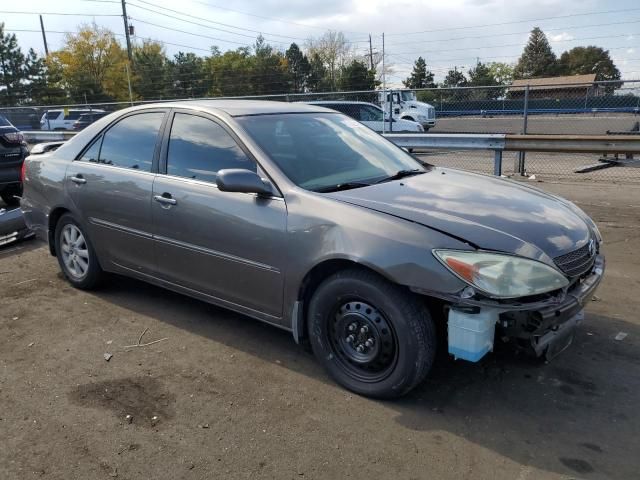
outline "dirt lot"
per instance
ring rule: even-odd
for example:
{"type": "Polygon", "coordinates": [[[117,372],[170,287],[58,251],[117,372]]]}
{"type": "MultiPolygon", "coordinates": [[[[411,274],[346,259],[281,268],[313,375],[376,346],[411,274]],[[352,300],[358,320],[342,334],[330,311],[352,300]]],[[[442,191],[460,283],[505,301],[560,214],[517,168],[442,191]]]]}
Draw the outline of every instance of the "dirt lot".
{"type": "Polygon", "coordinates": [[[640,421],[640,256],[640,186],[539,183],[541,187],[561,193],[577,202],[599,222],[605,237],[609,269],[596,301],[591,302],[574,346],[547,366],[503,351],[488,356],[478,365],[442,358],[426,382],[407,398],[393,402],[374,401],[352,395],[334,384],[306,352],[294,344],[289,334],[217,308],[132,280],[115,277],[109,286],[93,294],[74,290],[62,280],[55,260],[37,243],[27,242],[0,250],[0,478],[110,479],[315,478],[475,479],[638,478],[640,421]],[[144,348],[123,348],[136,342],[146,328],[142,343],[167,338],[144,348]],[[628,335],[621,341],[613,339],[621,331],[628,335]],[[107,363],[104,353],[114,354],[107,363]]]}

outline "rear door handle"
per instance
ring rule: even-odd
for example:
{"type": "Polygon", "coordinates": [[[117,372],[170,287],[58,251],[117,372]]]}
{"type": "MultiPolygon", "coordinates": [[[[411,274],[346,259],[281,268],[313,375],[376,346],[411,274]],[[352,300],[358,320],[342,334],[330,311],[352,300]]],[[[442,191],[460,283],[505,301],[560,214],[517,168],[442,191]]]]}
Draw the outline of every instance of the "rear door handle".
{"type": "Polygon", "coordinates": [[[156,195],[152,198],[156,201],[162,204],[169,205],[175,205],[177,204],[177,200],[171,197],[170,194],[166,194],[162,195],[156,195]]]}
{"type": "Polygon", "coordinates": [[[88,181],[81,176],[82,175],[78,175],[70,178],[71,181],[79,185],[82,184],[86,184],[87,182],[88,181]]]}

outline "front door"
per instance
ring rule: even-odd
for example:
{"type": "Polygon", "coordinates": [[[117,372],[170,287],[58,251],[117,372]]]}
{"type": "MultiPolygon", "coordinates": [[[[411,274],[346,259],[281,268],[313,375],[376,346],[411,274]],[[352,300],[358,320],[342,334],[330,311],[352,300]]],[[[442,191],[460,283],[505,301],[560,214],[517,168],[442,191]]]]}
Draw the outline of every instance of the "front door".
{"type": "Polygon", "coordinates": [[[218,170],[229,168],[242,168],[256,171],[258,166],[250,155],[223,126],[209,116],[177,111],[174,115],[164,156],[166,160],[161,168],[167,174],[159,174],[154,183],[152,209],[157,261],[160,276],[165,280],[207,295],[231,307],[238,306],[277,318],[282,316],[283,265],[286,254],[286,207],[283,197],[264,198],[253,194],[222,192],[217,189],[215,182],[218,170]]]}
{"type": "Polygon", "coordinates": [[[155,176],[154,169],[159,154],[161,130],[167,111],[159,109],[134,113],[121,119],[102,134],[66,169],[66,188],[76,207],[76,213],[83,216],[79,219],[85,226],[89,236],[102,261],[142,273],[149,274],[154,271],[154,262],[151,217],[152,188],[155,176]]]}

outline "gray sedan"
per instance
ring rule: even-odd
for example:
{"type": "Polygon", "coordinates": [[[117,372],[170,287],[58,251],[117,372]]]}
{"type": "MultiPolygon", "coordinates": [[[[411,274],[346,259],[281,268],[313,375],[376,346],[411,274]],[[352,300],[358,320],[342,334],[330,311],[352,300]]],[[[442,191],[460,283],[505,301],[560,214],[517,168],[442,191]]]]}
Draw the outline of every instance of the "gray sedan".
{"type": "Polygon", "coordinates": [[[81,289],[96,288],[108,272],[131,276],[242,313],[291,332],[297,342],[309,342],[317,358],[337,382],[358,393],[383,398],[404,395],[424,379],[434,362],[438,332],[447,332],[446,349],[456,358],[476,362],[494,348],[494,337],[539,356],[553,357],[570,344],[584,305],[604,275],[598,227],[572,203],[510,181],[421,164],[409,154],[351,118],[318,106],[254,101],[195,101],[139,106],[116,112],[95,122],[55,152],[27,158],[22,206],[28,225],[47,242],[70,284],[81,289]]]}

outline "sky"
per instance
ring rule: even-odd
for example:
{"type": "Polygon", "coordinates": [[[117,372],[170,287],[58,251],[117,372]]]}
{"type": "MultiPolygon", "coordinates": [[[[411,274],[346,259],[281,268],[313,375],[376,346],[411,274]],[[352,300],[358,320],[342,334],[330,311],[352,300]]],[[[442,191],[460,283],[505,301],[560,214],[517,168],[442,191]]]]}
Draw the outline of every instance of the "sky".
{"type": "MultiPolygon", "coordinates": [[[[223,51],[252,44],[260,32],[272,46],[284,51],[292,41],[302,46],[311,37],[318,37],[329,29],[343,32],[357,53],[368,53],[370,33],[374,51],[382,51],[382,32],[385,36],[385,58],[392,71],[386,75],[389,85],[399,85],[411,70],[414,60],[421,54],[439,81],[453,67],[466,71],[478,61],[516,62],[534,25],[543,28],[557,56],[575,46],[596,45],[609,50],[624,79],[640,79],[640,2],[636,0],[430,0],[237,0],[230,2],[217,0],[127,0],[127,12],[135,31],[134,44],[148,38],[163,42],[169,56],[184,50],[205,56],[213,44],[223,51]]],[[[50,51],[63,46],[64,32],[75,32],[80,24],[94,22],[115,31],[124,45],[121,0],[31,0],[12,2],[0,2],[0,20],[8,31],[16,34],[23,50],[44,51],[38,15],[42,13],[50,51]]]]}

